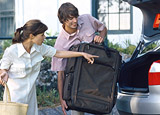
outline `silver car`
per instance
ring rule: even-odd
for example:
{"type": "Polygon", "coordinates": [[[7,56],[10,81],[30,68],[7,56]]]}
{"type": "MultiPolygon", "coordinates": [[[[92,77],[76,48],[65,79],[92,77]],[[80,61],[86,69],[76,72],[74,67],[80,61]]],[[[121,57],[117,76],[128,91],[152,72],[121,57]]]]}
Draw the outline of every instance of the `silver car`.
{"type": "Polygon", "coordinates": [[[140,8],[143,14],[143,27],[142,36],[139,43],[132,56],[129,60],[123,63],[120,74],[118,85],[119,89],[118,93],[116,106],[118,111],[121,115],[130,115],[134,114],[141,115],[151,115],[158,114],[160,115],[160,48],[159,44],[160,36],[160,0],[124,0],[134,6],[140,8]],[[150,48],[151,44],[158,46],[153,49],[151,49],[150,48]],[[151,50],[147,50],[145,49],[149,49],[151,50]]]}

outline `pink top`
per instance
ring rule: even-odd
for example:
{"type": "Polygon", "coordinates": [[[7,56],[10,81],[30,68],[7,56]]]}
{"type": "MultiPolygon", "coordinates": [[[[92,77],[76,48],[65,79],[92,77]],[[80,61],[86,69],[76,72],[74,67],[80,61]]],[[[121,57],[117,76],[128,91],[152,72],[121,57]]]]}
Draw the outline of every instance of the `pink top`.
{"type": "MultiPolygon", "coordinates": [[[[55,45],[54,47],[58,50],[67,50],[73,45],[80,44],[78,43],[85,42],[92,42],[93,39],[95,35],[95,32],[99,32],[103,30],[105,28],[104,23],[103,25],[100,21],[88,14],[83,14],[85,15],[80,15],[78,18],[78,27],[76,32],[72,34],[68,34],[62,27],[62,31],[61,32],[57,38],[56,43],[55,41],[55,45]]],[[[64,71],[66,66],[67,60],[68,59],[60,58],[53,57],[52,60],[51,66],[51,70],[56,71],[64,71]]]]}

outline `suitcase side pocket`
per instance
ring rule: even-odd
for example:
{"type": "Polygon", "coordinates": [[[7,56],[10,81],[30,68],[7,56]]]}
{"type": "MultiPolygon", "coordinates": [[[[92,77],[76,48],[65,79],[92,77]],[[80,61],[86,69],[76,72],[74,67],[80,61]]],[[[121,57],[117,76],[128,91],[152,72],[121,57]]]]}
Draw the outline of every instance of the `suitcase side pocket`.
{"type": "Polygon", "coordinates": [[[65,80],[63,90],[63,99],[66,100],[70,100],[71,98],[71,93],[73,81],[73,73],[69,73],[65,75],[65,80]]]}

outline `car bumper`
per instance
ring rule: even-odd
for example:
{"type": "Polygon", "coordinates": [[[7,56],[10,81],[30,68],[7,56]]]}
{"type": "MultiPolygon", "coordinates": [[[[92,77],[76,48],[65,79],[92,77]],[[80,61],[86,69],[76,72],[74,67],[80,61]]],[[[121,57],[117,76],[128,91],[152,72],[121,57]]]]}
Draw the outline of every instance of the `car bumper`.
{"type": "Polygon", "coordinates": [[[135,95],[128,94],[118,93],[117,102],[116,104],[118,111],[126,113],[138,114],[138,115],[142,114],[147,115],[160,114],[160,95],[152,94],[153,95],[146,94],[148,95],[144,94],[145,95],[139,94],[133,94],[135,95]]]}

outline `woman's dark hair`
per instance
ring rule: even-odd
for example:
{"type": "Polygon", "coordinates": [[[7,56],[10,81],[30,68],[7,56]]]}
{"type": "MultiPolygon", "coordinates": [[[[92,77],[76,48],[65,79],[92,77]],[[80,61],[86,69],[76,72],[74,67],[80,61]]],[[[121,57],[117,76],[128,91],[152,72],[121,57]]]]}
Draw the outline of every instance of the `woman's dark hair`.
{"type": "Polygon", "coordinates": [[[59,20],[62,24],[70,18],[72,17],[70,16],[77,17],[79,16],[78,9],[72,4],[68,2],[64,3],[63,3],[60,7],[58,11],[58,16],[59,20]]]}
{"type": "Polygon", "coordinates": [[[23,27],[16,29],[16,33],[15,31],[14,36],[12,40],[12,44],[19,43],[21,43],[27,39],[28,39],[30,34],[33,34],[35,36],[39,34],[43,33],[49,28],[39,20],[30,20],[27,22],[26,23],[23,27]]]}

